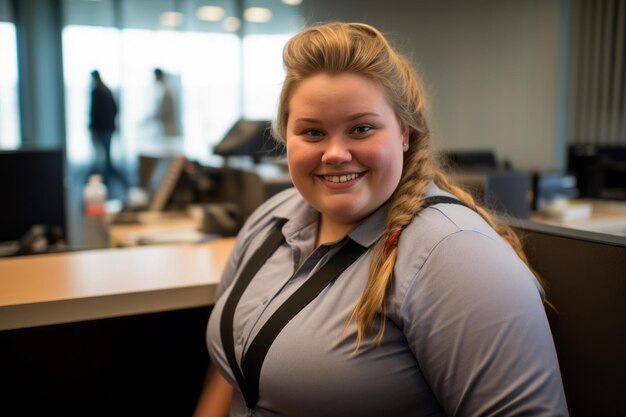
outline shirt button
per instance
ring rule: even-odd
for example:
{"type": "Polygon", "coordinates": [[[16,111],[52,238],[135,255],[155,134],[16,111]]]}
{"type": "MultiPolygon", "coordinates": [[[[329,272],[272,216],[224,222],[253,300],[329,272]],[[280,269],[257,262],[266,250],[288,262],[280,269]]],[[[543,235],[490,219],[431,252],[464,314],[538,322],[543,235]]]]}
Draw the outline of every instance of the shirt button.
{"type": "Polygon", "coordinates": [[[262,304],[265,305],[268,303],[268,297],[263,297],[262,300],[262,304]]]}
{"type": "Polygon", "coordinates": [[[244,345],[243,344],[243,338],[244,340],[243,336],[240,336],[237,341],[237,344],[240,346],[244,345]]]}

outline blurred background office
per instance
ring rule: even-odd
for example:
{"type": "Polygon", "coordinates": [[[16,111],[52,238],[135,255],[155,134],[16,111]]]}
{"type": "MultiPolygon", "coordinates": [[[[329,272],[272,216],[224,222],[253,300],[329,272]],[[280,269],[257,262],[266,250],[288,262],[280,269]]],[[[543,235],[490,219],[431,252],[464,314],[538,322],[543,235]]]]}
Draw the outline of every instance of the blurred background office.
{"type": "MultiPolygon", "coordinates": [[[[626,237],[626,0],[0,0],[0,257],[61,250],[135,246],[206,237],[206,232],[233,236],[243,220],[263,198],[285,186],[283,162],[254,147],[267,137],[261,134],[274,114],[283,76],[281,50],[287,39],[306,25],[329,20],[363,21],[381,28],[410,59],[422,76],[430,99],[430,123],[436,149],[446,156],[457,180],[474,191],[506,199],[505,212],[534,222],[510,222],[524,233],[530,261],[548,283],[548,297],[557,310],[548,310],[572,416],[619,415],[623,390],[624,280],[626,237]],[[93,156],[88,122],[91,70],[98,69],[119,106],[111,150],[113,161],[133,186],[141,185],[148,194],[129,193],[125,202],[143,200],[145,224],[123,224],[125,217],[87,216],[83,206],[83,189],[93,156]],[[163,135],[154,119],[159,91],[154,71],[158,67],[165,74],[175,107],[175,136],[163,135]],[[266,163],[279,171],[277,177],[261,179],[257,168],[266,163]],[[569,229],[538,224],[549,221],[569,229]]],[[[134,414],[189,415],[195,404],[208,359],[203,338],[208,311],[194,300],[205,296],[195,286],[184,289],[193,295],[193,309],[35,328],[33,333],[20,329],[0,332],[0,346],[8,349],[3,391],[9,401],[0,402],[0,414],[26,405],[27,409],[81,410],[80,415],[119,414],[119,410],[140,410],[134,414]]],[[[0,260],[5,272],[17,265],[80,255],[137,256],[129,250],[0,260]]],[[[46,324],[52,310],[82,314],[81,305],[102,306],[91,296],[78,304],[38,302],[46,324]]],[[[152,271],[139,260],[112,273],[152,286],[152,271]]],[[[170,306],[168,293],[159,288],[151,302],[149,313],[170,306]]],[[[0,292],[9,295],[4,325],[27,310],[14,309],[12,291],[0,292]]],[[[155,259],[168,265],[165,271],[178,271],[174,262],[189,259],[176,253],[176,258],[155,259]]],[[[3,283],[23,282],[24,273],[8,272],[3,283]]],[[[72,275],[100,272],[91,261],[72,275]]],[[[201,268],[213,263],[200,245],[201,268]]],[[[109,198],[125,198],[114,185],[107,190],[109,198]]],[[[48,282],[47,269],[30,277],[48,282]]],[[[99,277],[98,288],[107,287],[99,277]]]]}
{"type": "Polygon", "coordinates": [[[494,169],[504,168],[533,173],[565,173],[573,168],[572,151],[586,164],[589,192],[626,200],[625,181],[620,153],[626,143],[626,5],[624,0],[392,0],[23,0],[0,0],[0,152],[29,148],[58,148],[63,154],[68,219],[80,215],[80,193],[92,154],[88,138],[89,72],[97,67],[120,105],[111,153],[116,163],[136,185],[139,155],[175,152],[207,166],[221,166],[225,160],[212,151],[238,120],[268,120],[273,117],[282,78],[281,51],[286,40],[307,24],[331,20],[367,21],[390,35],[422,74],[430,97],[431,123],[437,149],[454,155],[487,151],[494,169]],[[155,94],[154,68],[162,69],[168,78],[177,109],[177,135],[164,137],[147,121],[154,113],[155,94]],[[607,150],[614,175],[607,185],[597,156],[607,150]]]}

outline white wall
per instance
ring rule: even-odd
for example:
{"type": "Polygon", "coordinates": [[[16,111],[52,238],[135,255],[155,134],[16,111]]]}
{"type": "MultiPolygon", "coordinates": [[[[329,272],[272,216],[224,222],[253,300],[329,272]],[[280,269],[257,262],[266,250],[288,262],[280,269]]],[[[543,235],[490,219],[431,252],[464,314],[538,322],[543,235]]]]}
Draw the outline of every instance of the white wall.
{"type": "Polygon", "coordinates": [[[370,22],[392,37],[394,44],[410,57],[424,78],[431,104],[431,127],[434,133],[436,147],[440,149],[494,149],[500,161],[508,158],[517,169],[547,169],[562,166],[561,152],[555,152],[555,144],[562,143],[558,138],[557,123],[559,53],[563,3],[558,0],[365,0],[311,0],[302,2],[303,14],[307,23],[334,20],[370,22]]]}

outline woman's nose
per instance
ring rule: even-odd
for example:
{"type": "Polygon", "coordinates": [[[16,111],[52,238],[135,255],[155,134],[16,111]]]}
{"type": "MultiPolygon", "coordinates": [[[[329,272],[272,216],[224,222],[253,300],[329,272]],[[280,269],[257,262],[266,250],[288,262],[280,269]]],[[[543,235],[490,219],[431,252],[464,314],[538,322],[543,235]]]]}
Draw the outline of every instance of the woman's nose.
{"type": "Polygon", "coordinates": [[[327,145],[324,151],[322,158],[322,163],[335,164],[340,164],[352,161],[352,154],[347,141],[343,138],[335,136],[330,138],[327,142],[327,145]]]}

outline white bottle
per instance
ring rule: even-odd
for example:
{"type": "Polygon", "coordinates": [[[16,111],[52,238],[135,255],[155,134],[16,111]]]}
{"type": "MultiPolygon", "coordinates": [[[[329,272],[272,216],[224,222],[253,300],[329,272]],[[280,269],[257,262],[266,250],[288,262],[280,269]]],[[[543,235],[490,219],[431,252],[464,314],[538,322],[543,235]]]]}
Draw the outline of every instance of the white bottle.
{"type": "Polygon", "coordinates": [[[88,182],[84,189],[83,196],[85,213],[89,216],[101,216],[105,214],[105,206],[107,194],[107,190],[106,185],[102,183],[101,175],[94,174],[89,176],[88,182]]]}

